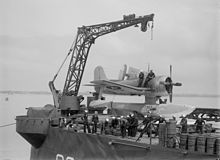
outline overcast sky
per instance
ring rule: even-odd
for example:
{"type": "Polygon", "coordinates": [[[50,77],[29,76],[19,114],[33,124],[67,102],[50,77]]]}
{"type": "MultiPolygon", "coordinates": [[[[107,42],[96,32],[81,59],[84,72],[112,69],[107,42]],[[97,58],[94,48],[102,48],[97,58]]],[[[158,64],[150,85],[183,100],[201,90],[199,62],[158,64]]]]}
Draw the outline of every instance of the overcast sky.
{"type": "MultiPolygon", "coordinates": [[[[111,0],[107,1],[101,0],[67,0],[63,1],[59,0],[6,0],[8,1],[0,0],[0,90],[34,90],[49,91],[48,83],[54,76],[65,57],[74,39],[78,27],[84,25],[89,25],[120,20],[122,19],[123,15],[134,13],[139,16],[155,13],[153,39],[151,41],[150,32],[141,32],[139,28],[133,27],[98,38],[95,43],[91,48],[85,71],[83,78],[82,84],[86,84],[93,79],[93,70],[98,65],[102,65],[106,71],[107,76],[112,79],[117,77],[120,70],[124,64],[146,70],[149,63],[155,74],[169,75],[169,65],[173,64],[173,77],[174,81],[182,82],[183,86],[173,90],[178,93],[219,94],[220,63],[219,54],[219,23],[220,21],[218,0],[129,0],[111,0]]],[[[55,84],[57,88],[62,90],[67,70],[64,66],[55,84]]],[[[81,90],[89,90],[85,87],[81,87],[81,90]]]]}

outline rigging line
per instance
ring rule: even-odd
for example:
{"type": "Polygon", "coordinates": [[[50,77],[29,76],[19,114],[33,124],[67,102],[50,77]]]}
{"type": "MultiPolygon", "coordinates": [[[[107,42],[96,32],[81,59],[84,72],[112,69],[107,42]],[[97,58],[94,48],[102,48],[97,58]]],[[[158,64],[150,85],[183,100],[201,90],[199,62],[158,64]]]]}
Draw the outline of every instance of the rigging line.
{"type": "Polygon", "coordinates": [[[68,57],[73,50],[73,47],[76,41],[76,35],[74,39],[74,40],[71,46],[69,51],[64,60],[59,68],[52,81],[53,82],[54,82],[61,69],[66,61],[68,57]]]}
{"type": "Polygon", "coordinates": [[[0,128],[1,128],[13,125],[17,124],[15,123],[9,123],[11,124],[1,125],[0,128]]]}
{"type": "Polygon", "coordinates": [[[153,34],[154,22],[153,21],[150,23],[148,23],[148,27],[151,31],[151,40],[153,40],[153,34]]]}

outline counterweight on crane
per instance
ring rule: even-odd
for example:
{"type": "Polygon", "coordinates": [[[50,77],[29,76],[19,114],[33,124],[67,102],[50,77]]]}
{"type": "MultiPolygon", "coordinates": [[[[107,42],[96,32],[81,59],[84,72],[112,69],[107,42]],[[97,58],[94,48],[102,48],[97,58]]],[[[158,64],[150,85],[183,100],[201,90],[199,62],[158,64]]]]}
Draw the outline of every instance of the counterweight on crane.
{"type": "Polygon", "coordinates": [[[146,32],[149,27],[153,28],[153,22],[154,14],[147,15],[136,18],[134,13],[133,15],[124,16],[122,20],[106,23],[88,26],[83,26],[78,28],[78,30],[74,44],[70,49],[68,55],[71,55],[71,57],[66,78],[64,88],[60,98],[57,91],[54,86],[54,81],[57,75],[56,74],[53,80],[49,82],[49,86],[53,95],[55,107],[60,108],[64,115],[67,110],[73,113],[77,113],[79,109],[80,103],[80,99],[78,96],[79,89],[83,74],[91,45],[94,44],[96,38],[119,30],[127,28],[131,26],[136,26],[141,23],[141,31],[146,32]]]}

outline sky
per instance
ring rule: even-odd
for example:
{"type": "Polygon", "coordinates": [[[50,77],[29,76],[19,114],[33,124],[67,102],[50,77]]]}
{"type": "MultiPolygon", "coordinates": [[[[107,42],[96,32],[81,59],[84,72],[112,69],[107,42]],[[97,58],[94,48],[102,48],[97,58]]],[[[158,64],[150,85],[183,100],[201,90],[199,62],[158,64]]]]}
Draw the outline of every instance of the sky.
{"type": "MultiPolygon", "coordinates": [[[[91,25],[114,21],[123,19],[123,15],[136,13],[137,17],[154,13],[155,15],[154,19],[153,40],[151,40],[151,32],[141,32],[139,28],[132,27],[100,37],[91,48],[82,81],[80,91],[92,90],[94,89],[83,86],[93,80],[93,70],[98,65],[102,65],[108,78],[113,79],[117,78],[119,71],[124,64],[138,68],[146,71],[149,63],[156,75],[169,75],[169,65],[173,65],[173,81],[182,82],[183,86],[174,88],[174,92],[179,93],[214,94],[219,94],[220,89],[219,80],[220,76],[219,39],[219,25],[220,20],[219,11],[220,5],[217,0],[143,0],[113,0],[109,1],[97,0],[67,0],[63,1],[57,0],[39,0],[35,1],[31,0],[0,0],[0,90],[16,90],[49,91],[48,83],[56,73],[68,52],[76,34],[77,28],[83,25],[91,25]]],[[[56,88],[62,91],[67,71],[68,59],[55,82],[56,88]]]]}

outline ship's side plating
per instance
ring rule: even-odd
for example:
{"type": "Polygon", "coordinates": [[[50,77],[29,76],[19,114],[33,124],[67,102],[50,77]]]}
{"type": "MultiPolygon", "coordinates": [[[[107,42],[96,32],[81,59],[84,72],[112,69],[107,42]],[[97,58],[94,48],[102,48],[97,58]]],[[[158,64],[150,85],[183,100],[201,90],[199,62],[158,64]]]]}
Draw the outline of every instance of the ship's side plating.
{"type": "Polygon", "coordinates": [[[148,154],[149,150],[146,145],[136,144],[131,142],[120,140],[106,136],[101,135],[87,134],[83,133],[79,133],[69,130],[59,128],[55,128],[49,127],[47,138],[40,148],[36,148],[32,147],[31,154],[31,160],[51,159],[55,159],[59,157],[64,157],[65,160],[67,157],[77,159],[136,159],[134,158],[146,159],[148,154]]]}
{"type": "Polygon", "coordinates": [[[37,148],[32,147],[31,152],[31,160],[93,160],[103,159],[108,160],[117,160],[121,159],[128,160],[153,160],[164,159],[175,160],[179,159],[200,160],[209,160],[213,159],[213,156],[207,155],[203,155],[198,153],[184,154],[179,150],[170,148],[163,148],[157,145],[152,145],[152,146],[145,144],[136,142],[132,142],[128,140],[124,140],[114,136],[102,135],[79,133],[69,130],[57,128],[50,127],[48,131],[47,137],[41,147],[37,148]]]}

